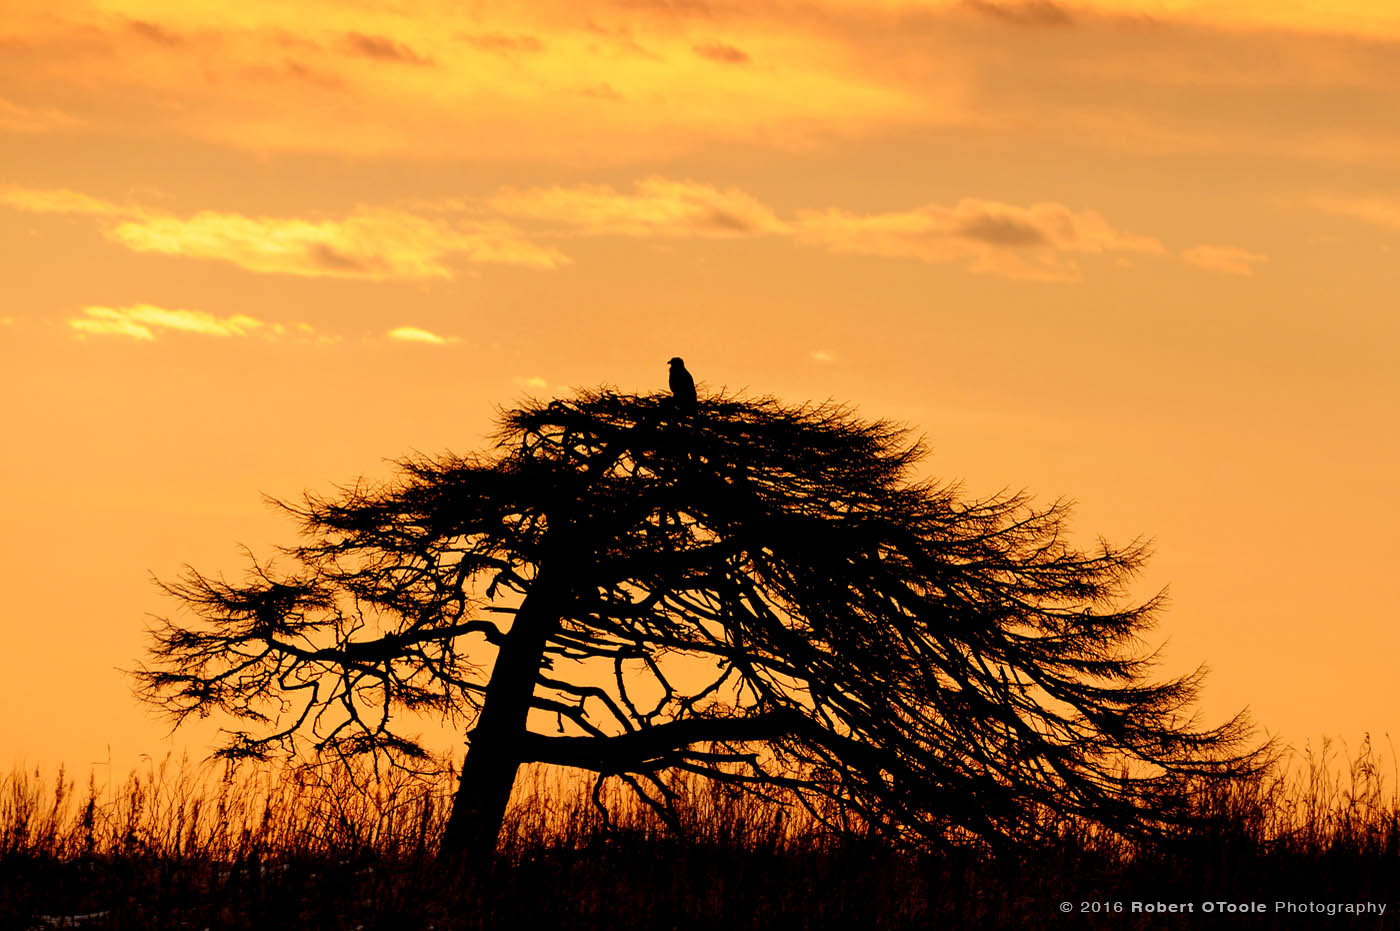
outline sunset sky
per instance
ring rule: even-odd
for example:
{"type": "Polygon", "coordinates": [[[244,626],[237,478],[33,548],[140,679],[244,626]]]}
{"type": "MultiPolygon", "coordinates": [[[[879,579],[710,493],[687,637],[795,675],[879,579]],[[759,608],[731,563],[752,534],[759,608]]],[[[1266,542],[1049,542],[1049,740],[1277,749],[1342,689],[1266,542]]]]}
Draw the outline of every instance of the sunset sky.
{"type": "Polygon", "coordinates": [[[262,501],[390,474],[390,460],[414,452],[483,450],[500,407],[585,386],[663,391],[668,357],[682,355],[705,391],[849,402],[864,416],[906,422],[931,445],[927,475],[962,480],[969,496],[1023,489],[1037,500],[1074,499],[1077,542],[1154,540],[1142,593],[1170,586],[1171,603],[1146,645],[1164,645],[1164,673],[1210,665],[1202,712],[1213,723],[1247,704],[1260,727],[1290,743],[1400,734],[1400,618],[1392,592],[1400,558],[1400,312],[1400,4],[1335,0],[1051,2],[619,0],[615,2],[7,2],[0,23],[0,487],[4,505],[0,593],[0,763],[68,764],[208,747],[211,723],[169,738],[122,673],[142,660],[148,616],[172,610],[151,578],[173,579],[185,563],[238,577],[245,557],[294,540],[294,526],[262,501]]]}

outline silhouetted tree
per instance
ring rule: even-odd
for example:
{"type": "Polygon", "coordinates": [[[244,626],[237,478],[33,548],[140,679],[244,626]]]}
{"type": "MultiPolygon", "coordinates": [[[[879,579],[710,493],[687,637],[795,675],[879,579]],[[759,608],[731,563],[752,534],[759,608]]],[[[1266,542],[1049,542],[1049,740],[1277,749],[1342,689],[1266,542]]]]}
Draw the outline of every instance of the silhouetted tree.
{"type": "Polygon", "coordinates": [[[466,731],[468,747],[443,850],[485,857],[493,849],[517,769],[532,760],[624,779],[651,804],[667,806],[669,773],[700,774],[741,790],[775,793],[913,844],[1032,839],[1054,828],[1049,815],[1082,817],[1126,834],[1162,832],[1183,824],[1191,784],[1250,773],[1260,762],[1239,717],[1215,729],[1199,729],[1188,712],[1201,675],[1149,682],[1150,659],[1133,649],[1161,602],[1123,605],[1124,586],[1145,558],[1142,545],[1078,552],[1063,540],[1063,506],[1034,509],[1018,495],[963,501],[956,487],[915,480],[921,447],[889,422],[864,422],[833,406],[785,407],[776,401],[708,398],[684,421],[666,417],[669,397],[590,393],[506,412],[496,452],[482,457],[409,458],[392,485],[355,487],[285,507],[303,521],[303,544],[285,550],[299,568],[281,573],[259,564],[237,585],[190,571],[169,590],[198,616],[192,624],[165,619],[153,633],[153,665],[138,672],[142,695],[180,718],[220,710],[261,728],[231,732],[223,757],[264,758],[274,752],[386,753],[403,762],[426,754],[401,728],[427,711],[466,731]]]}

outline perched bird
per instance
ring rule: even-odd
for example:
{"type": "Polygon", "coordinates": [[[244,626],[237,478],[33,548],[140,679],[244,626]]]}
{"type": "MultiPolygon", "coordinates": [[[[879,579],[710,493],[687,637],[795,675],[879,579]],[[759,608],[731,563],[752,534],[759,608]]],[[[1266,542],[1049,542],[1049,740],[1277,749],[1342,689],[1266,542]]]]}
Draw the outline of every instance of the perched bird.
{"type": "Polygon", "coordinates": [[[674,357],[667,361],[670,366],[669,379],[669,385],[673,395],[675,408],[679,413],[686,414],[691,413],[695,410],[697,402],[697,395],[694,379],[686,369],[683,360],[679,357],[674,357]]]}

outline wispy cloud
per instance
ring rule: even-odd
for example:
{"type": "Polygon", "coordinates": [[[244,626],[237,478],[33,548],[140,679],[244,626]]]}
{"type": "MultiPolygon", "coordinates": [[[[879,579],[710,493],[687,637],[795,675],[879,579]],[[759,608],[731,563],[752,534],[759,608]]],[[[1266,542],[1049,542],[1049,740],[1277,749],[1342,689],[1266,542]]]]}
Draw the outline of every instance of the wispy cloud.
{"type": "Polygon", "coordinates": [[[582,96],[601,100],[620,101],[624,99],[623,95],[608,83],[602,82],[598,84],[582,88],[577,92],[582,96]]]}
{"type": "Polygon", "coordinates": [[[1268,262],[1268,256],[1251,252],[1236,246],[1201,244],[1182,251],[1182,259],[1192,265],[1206,270],[1246,277],[1253,276],[1256,265],[1268,262]]]}
{"type": "Polygon", "coordinates": [[[1349,217],[1385,227],[1400,229],[1400,198],[1394,198],[1377,196],[1367,197],[1325,196],[1312,197],[1308,202],[1315,208],[1330,214],[1349,217]]]}
{"type": "Polygon", "coordinates": [[[131,33],[151,42],[171,47],[183,44],[183,39],[180,34],[157,23],[136,19],[132,19],[127,21],[127,27],[131,33]]]}
{"type": "Polygon", "coordinates": [[[454,338],[444,337],[426,329],[412,326],[399,326],[387,332],[388,338],[395,341],[436,345],[445,345],[456,340],[454,338]]]}
{"type": "Polygon", "coordinates": [[[929,204],[904,211],[862,214],[839,208],[799,209],[792,220],[783,219],[770,206],[741,189],[652,176],[636,183],[630,194],[605,185],[505,190],[488,201],[493,209],[514,218],[539,222],[565,234],[676,237],[782,236],[836,253],[912,258],[930,262],[964,262],[973,272],[1047,281],[1075,281],[1081,276],[1073,255],[1104,253],[1164,254],[1167,250],[1157,238],[1121,231],[1093,210],[1076,210],[1054,202],[1022,206],[967,197],[950,206],[929,204]]]}
{"type": "Polygon", "coordinates": [[[483,33],[468,33],[461,36],[462,40],[468,44],[481,50],[503,53],[536,53],[544,50],[544,43],[537,37],[527,34],[483,33]]]}
{"type": "Polygon", "coordinates": [[[1073,17],[1067,8],[1050,0],[1025,0],[1025,2],[992,2],[992,0],[963,0],[964,7],[991,18],[1018,25],[1041,26],[1061,26],[1073,24],[1073,17]]]}
{"type": "Polygon", "coordinates": [[[60,110],[48,107],[26,107],[0,97],[0,131],[20,133],[41,133],[72,128],[80,125],[82,121],[60,110]]]}
{"type": "Polygon", "coordinates": [[[34,189],[3,185],[0,189],[0,203],[26,212],[99,216],[127,216],[144,213],[139,207],[120,204],[68,189],[34,189]]]}
{"type": "Polygon", "coordinates": [[[640,164],[737,140],[778,149],[824,145],[835,139],[887,139],[890,132],[957,127],[972,135],[1018,129],[1037,142],[1076,142],[1115,151],[1233,151],[1287,158],[1395,161],[1400,131],[1373,115],[1396,109],[1395,39],[1400,33],[1396,4],[1243,3],[1077,0],[814,0],[802,3],[671,0],[619,0],[581,14],[569,3],[369,5],[350,17],[342,5],[242,2],[233,21],[219,4],[145,5],[139,20],[114,12],[131,4],[101,4],[58,17],[37,0],[10,0],[6,23],[14,41],[0,58],[0,87],[33,89],[0,123],[47,127],[60,117],[27,108],[56,105],[96,128],[200,139],[256,152],[300,151],[421,157],[566,159],[569,164],[640,164]],[[326,90],[339,81],[354,104],[327,105],[326,90]],[[567,90],[605,87],[616,93],[588,96],[567,90]]]}
{"type": "Polygon", "coordinates": [[[507,222],[477,217],[445,219],[387,207],[358,207],[341,219],[314,220],[298,218],[260,217],[228,212],[204,211],[185,217],[137,206],[116,203],[71,190],[30,190],[11,188],[0,191],[0,203],[31,212],[76,214],[103,218],[106,237],[134,251],[224,261],[255,272],[313,277],[359,278],[372,280],[450,278],[449,260],[457,256],[471,263],[491,263],[550,269],[569,263],[569,258],[554,248],[535,244],[507,222]]]}
{"type": "Polygon", "coordinates": [[[681,182],[654,176],[635,183],[633,193],[622,193],[605,184],[503,191],[489,200],[490,207],[506,215],[545,222],[585,234],[647,236],[718,236],[723,237],[786,232],[787,228],[770,207],[751,195],[734,187],[724,188],[687,180],[681,182]]]}
{"type": "Polygon", "coordinates": [[[821,363],[830,363],[835,361],[836,355],[828,350],[818,349],[810,352],[810,358],[815,361],[821,363]]]}
{"type": "Polygon", "coordinates": [[[799,241],[824,247],[832,252],[914,258],[935,263],[962,262],[974,273],[1047,281],[1077,281],[1082,275],[1072,255],[1117,252],[1163,254],[1167,250],[1157,238],[1119,231],[1094,210],[1074,210],[1058,203],[1039,203],[1027,207],[967,197],[950,206],[930,204],[907,211],[870,214],[858,214],[835,208],[799,211],[795,233],[799,241]]]}
{"type": "Polygon", "coordinates": [[[346,34],[342,42],[342,48],[354,55],[381,61],[420,66],[425,66],[433,64],[431,59],[419,53],[411,47],[388,37],[351,32],[346,34]]]}
{"type": "Polygon", "coordinates": [[[313,221],[293,218],[250,217],[233,213],[203,212],[187,218],[164,216],[120,223],[109,232],[110,237],[134,250],[226,261],[255,272],[371,279],[451,278],[446,259],[456,253],[471,262],[513,264],[539,268],[555,268],[569,260],[556,250],[532,244],[503,224],[469,223],[455,224],[389,208],[357,208],[345,219],[313,221]]]}
{"type": "MultiPolygon", "coordinates": [[[[1076,257],[1101,253],[1159,255],[1168,251],[1157,238],[1121,230],[1097,212],[1053,203],[1022,205],[968,197],[949,205],[932,203],[900,211],[862,213],[838,207],[795,210],[789,219],[743,189],[654,176],[637,181],[628,193],[604,184],[502,190],[487,199],[452,198],[379,207],[359,206],[340,219],[275,218],[216,211],[181,216],[65,190],[0,189],[0,202],[22,210],[94,216],[108,238],[134,251],[224,261],[260,273],[381,280],[452,278],[452,260],[554,269],[572,260],[547,240],[586,236],[620,236],[658,239],[772,237],[841,254],[875,255],[937,263],[960,263],[975,273],[1044,281],[1078,281],[1082,275],[1076,257]]],[[[1213,262],[1216,267],[1259,260],[1246,252],[1230,253],[1226,247],[1201,246],[1184,257],[1193,263],[1213,262]]]]}
{"type": "Polygon", "coordinates": [[[538,376],[516,376],[512,379],[517,386],[528,389],[541,391],[549,389],[549,383],[545,378],[538,376]]]}
{"type": "MultiPolygon", "coordinates": [[[[108,335],[123,336],[141,341],[152,341],[165,331],[216,337],[242,337],[255,332],[279,337],[289,331],[285,325],[269,323],[247,315],[239,314],[221,318],[205,311],[184,309],[169,309],[147,304],[122,307],[114,307],[95,305],[83,308],[81,316],[68,320],[69,327],[81,335],[108,335]]],[[[311,329],[303,324],[296,329],[305,333],[311,329]]]]}
{"type": "Polygon", "coordinates": [[[785,148],[944,108],[951,94],[900,88],[854,70],[852,59],[801,23],[796,37],[762,15],[742,20],[734,36],[673,27],[638,12],[602,7],[583,16],[568,4],[378,7],[349,11],[334,3],[307,10],[300,5],[242,2],[234,19],[203,4],[178,5],[134,19],[99,8],[59,18],[35,0],[18,0],[25,15],[6,23],[8,33],[24,36],[25,55],[0,57],[0,87],[35,87],[52,100],[74,101],[74,113],[100,131],[120,128],[162,138],[183,137],[259,152],[295,151],[459,159],[560,158],[563,139],[574,163],[624,163],[687,151],[699,142],[728,142],[758,130],[785,148]],[[751,56],[781,71],[741,67],[751,56]],[[596,31],[591,17],[604,19],[607,36],[596,31]],[[350,100],[327,101],[331,87],[350,100]],[[607,86],[616,94],[578,94],[607,86]]]}
{"type": "Polygon", "coordinates": [[[717,42],[710,42],[693,46],[693,51],[702,58],[726,64],[744,64],[750,62],[751,58],[746,52],[734,46],[717,42]]]}

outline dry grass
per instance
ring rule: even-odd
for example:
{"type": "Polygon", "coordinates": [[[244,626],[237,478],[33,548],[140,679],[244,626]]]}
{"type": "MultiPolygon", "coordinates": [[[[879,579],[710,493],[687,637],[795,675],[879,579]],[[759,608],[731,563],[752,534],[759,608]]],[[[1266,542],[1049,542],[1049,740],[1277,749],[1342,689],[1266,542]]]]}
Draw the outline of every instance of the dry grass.
{"type": "MultiPolygon", "coordinates": [[[[1385,772],[1367,744],[1349,762],[1326,743],[1317,753],[1297,755],[1256,781],[1201,795],[1206,828],[1155,849],[1138,848],[1081,825],[1063,824],[1057,849],[1026,851],[1018,862],[988,860],[971,851],[912,856],[820,830],[810,819],[749,797],[735,797],[707,784],[683,783],[679,822],[669,825],[617,787],[604,800],[613,815],[602,816],[584,784],[545,770],[527,770],[509,812],[499,863],[488,870],[447,869],[433,859],[452,796],[450,778],[423,781],[392,773],[377,781],[343,770],[265,769],[223,774],[167,760],[112,786],[78,788],[64,772],[15,771],[0,779],[0,927],[185,928],[492,928],[549,922],[570,928],[700,928],[720,923],[737,928],[885,928],[966,926],[1162,928],[1201,920],[1127,913],[1080,914],[1079,902],[1390,901],[1400,889],[1400,813],[1393,774],[1385,772]],[[1075,904],[1071,921],[1058,913],[1061,900],[1075,904]]],[[[1262,916],[1255,926],[1296,927],[1297,916],[1262,916]]],[[[1390,913],[1366,927],[1395,925],[1390,913]]]]}

